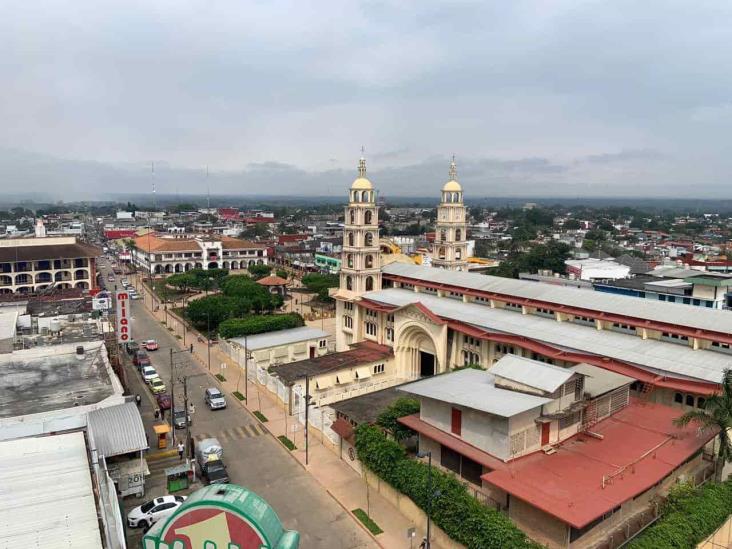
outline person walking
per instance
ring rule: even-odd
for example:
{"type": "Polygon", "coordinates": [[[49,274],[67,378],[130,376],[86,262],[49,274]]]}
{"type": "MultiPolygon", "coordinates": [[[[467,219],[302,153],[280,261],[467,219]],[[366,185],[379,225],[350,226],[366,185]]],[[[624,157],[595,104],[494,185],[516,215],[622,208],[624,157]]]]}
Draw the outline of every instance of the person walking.
{"type": "Polygon", "coordinates": [[[185,445],[183,441],[179,441],[177,447],[180,462],[181,461],[182,461],[184,453],[185,453],[185,445]]]}
{"type": "Polygon", "coordinates": [[[139,408],[141,405],[141,398],[140,394],[136,394],[135,397],[136,403],[139,408]]]}
{"type": "Polygon", "coordinates": [[[156,408],[154,412],[155,421],[160,419],[160,409],[156,408]]]}

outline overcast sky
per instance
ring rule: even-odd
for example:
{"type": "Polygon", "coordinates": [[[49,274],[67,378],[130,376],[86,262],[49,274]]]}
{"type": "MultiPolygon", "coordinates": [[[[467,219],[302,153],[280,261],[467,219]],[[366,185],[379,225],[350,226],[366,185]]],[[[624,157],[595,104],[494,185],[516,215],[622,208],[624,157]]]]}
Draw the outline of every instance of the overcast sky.
{"type": "Polygon", "coordinates": [[[211,193],[340,194],[355,176],[361,145],[365,146],[371,180],[387,195],[434,194],[446,179],[450,154],[455,154],[466,195],[617,196],[732,196],[732,1],[547,1],[405,2],[189,0],[124,1],[84,0],[31,2],[3,1],[0,36],[0,187],[11,192],[95,193],[148,189],[150,161],[156,161],[159,192],[200,192],[209,165],[211,193]]]}

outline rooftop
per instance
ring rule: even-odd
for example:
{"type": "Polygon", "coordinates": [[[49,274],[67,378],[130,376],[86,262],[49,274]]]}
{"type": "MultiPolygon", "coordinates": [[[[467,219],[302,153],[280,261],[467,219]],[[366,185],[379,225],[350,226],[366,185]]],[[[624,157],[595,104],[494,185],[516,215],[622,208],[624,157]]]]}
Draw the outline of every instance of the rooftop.
{"type": "Polygon", "coordinates": [[[99,549],[103,547],[97,514],[97,509],[84,436],[81,431],[51,436],[25,438],[0,442],[0,523],[2,530],[0,536],[4,547],[73,547],[77,549],[99,549]]]}
{"type": "Polygon", "coordinates": [[[138,407],[134,402],[128,402],[123,404],[94,410],[89,413],[89,427],[94,443],[94,448],[103,456],[110,457],[147,449],[148,445],[145,430],[138,407]]]}
{"type": "Polygon", "coordinates": [[[634,297],[597,292],[590,292],[567,287],[532,283],[532,282],[465,272],[457,272],[421,266],[397,263],[383,267],[384,274],[405,277],[443,285],[505,295],[509,297],[539,301],[549,304],[571,306],[595,312],[600,312],[688,327],[728,334],[732,331],[732,315],[727,311],[702,308],[691,305],[675,304],[652,300],[639,300],[634,297]]]}
{"type": "Polygon", "coordinates": [[[550,399],[499,388],[494,386],[495,376],[489,372],[473,369],[464,369],[426,378],[400,386],[398,390],[415,395],[462,406],[502,417],[512,417],[526,411],[539,407],[551,401],[550,399]]]}
{"type": "Polygon", "coordinates": [[[553,392],[567,381],[574,373],[568,369],[521,357],[508,354],[499,359],[490,369],[491,374],[549,393],[553,392]]]}
{"type": "Polygon", "coordinates": [[[16,245],[12,246],[0,246],[0,262],[31,261],[63,259],[88,258],[98,257],[102,254],[102,250],[84,243],[66,243],[67,238],[46,237],[48,238],[29,239],[27,244],[20,242],[16,245]]]}
{"type": "Polygon", "coordinates": [[[338,371],[389,358],[394,355],[392,349],[386,346],[366,341],[354,345],[347,351],[329,354],[314,358],[271,367],[271,372],[282,380],[285,384],[290,384],[307,376],[315,376],[338,371]]]}
{"type": "MultiPolygon", "coordinates": [[[[420,302],[438,316],[461,322],[494,332],[518,335],[563,349],[572,349],[597,356],[604,356],[638,366],[648,371],[673,374],[677,378],[719,383],[724,369],[729,367],[730,360],[729,355],[706,350],[694,350],[685,345],[655,340],[644,340],[637,336],[605,330],[601,331],[585,326],[555,320],[536,315],[523,315],[516,312],[492,308],[488,306],[399,289],[388,289],[364,294],[366,299],[398,307],[413,303],[420,302]]],[[[686,314],[698,307],[669,304],[670,309],[679,308],[686,314]]],[[[635,298],[628,298],[640,306],[648,301],[635,298]]],[[[601,293],[576,290],[581,295],[595,295],[601,293]]],[[[717,311],[723,315],[732,316],[728,311],[717,311]]],[[[462,273],[450,273],[456,276],[462,273]]],[[[536,286],[545,286],[528,282],[536,286]]]]}
{"type": "Polygon", "coordinates": [[[233,338],[228,340],[252,351],[296,343],[313,339],[328,338],[328,333],[317,328],[305,326],[295,328],[281,330],[248,336],[245,341],[244,337],[233,338]]]}
{"type": "Polygon", "coordinates": [[[399,398],[406,396],[398,390],[401,385],[391,387],[329,404],[328,406],[345,415],[351,420],[359,424],[370,424],[375,423],[380,413],[399,398]]]}
{"type": "Polygon", "coordinates": [[[588,364],[583,363],[568,367],[569,370],[584,375],[584,392],[592,398],[596,398],[613,390],[632,383],[635,381],[633,378],[588,364]]]}
{"type": "Polygon", "coordinates": [[[288,282],[287,280],[281,277],[274,275],[270,275],[268,276],[257,280],[257,283],[264,286],[282,286],[287,284],[288,282]]]}
{"type": "Polygon", "coordinates": [[[88,341],[83,343],[85,354],[83,359],[77,358],[75,354],[77,343],[38,347],[0,355],[0,419],[58,410],[96,403],[115,394],[114,384],[119,382],[110,378],[110,369],[104,344],[100,341],[88,341]]]}
{"type": "Polygon", "coordinates": [[[671,421],[681,414],[679,410],[666,406],[632,399],[630,405],[595,425],[591,430],[603,436],[603,440],[580,434],[560,444],[552,456],[538,452],[511,462],[511,467],[489,472],[481,477],[486,481],[577,528],[581,528],[600,516],[649,489],[686,461],[716,435],[712,432],[699,437],[697,426],[690,425],[682,429],[674,426],[671,421]]]}

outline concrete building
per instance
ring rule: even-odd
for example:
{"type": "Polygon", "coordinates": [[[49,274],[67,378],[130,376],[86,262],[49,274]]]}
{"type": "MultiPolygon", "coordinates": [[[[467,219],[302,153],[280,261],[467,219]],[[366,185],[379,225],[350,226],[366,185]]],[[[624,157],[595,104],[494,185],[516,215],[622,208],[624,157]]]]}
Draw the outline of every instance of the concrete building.
{"type": "Polygon", "coordinates": [[[162,236],[155,234],[147,234],[134,239],[134,246],[131,251],[132,261],[139,269],[156,274],[163,274],[184,272],[196,268],[205,270],[219,268],[235,271],[255,265],[269,264],[269,259],[265,245],[225,236],[200,236],[192,238],[184,238],[177,236],[162,236]]]}
{"type": "Polygon", "coordinates": [[[0,293],[33,293],[51,288],[60,289],[75,288],[85,290],[97,288],[96,258],[102,254],[100,249],[77,241],[76,237],[45,237],[37,238],[0,239],[0,293]]]}
{"type": "Polygon", "coordinates": [[[598,280],[614,280],[628,278],[631,268],[627,265],[623,265],[611,259],[602,259],[589,258],[583,259],[565,260],[568,274],[572,275],[581,280],[591,281],[598,280]]]}

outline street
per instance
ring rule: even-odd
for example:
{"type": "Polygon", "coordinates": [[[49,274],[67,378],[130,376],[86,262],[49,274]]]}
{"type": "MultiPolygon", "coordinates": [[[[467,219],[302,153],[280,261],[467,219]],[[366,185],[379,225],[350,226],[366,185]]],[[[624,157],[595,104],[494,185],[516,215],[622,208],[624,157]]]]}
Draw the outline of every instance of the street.
{"type": "MultiPolygon", "coordinates": [[[[164,325],[154,318],[141,300],[132,301],[132,336],[139,342],[149,339],[156,339],[161,349],[149,353],[153,365],[171,392],[171,378],[170,349],[174,350],[173,361],[175,373],[174,397],[176,406],[183,406],[182,376],[188,377],[188,396],[195,409],[192,419],[191,436],[195,441],[211,436],[218,438],[224,448],[224,459],[232,482],[252,490],[266,499],[277,512],[285,527],[300,531],[302,548],[355,548],[378,547],[375,543],[343,508],[289,455],[287,450],[230,394],[226,394],[227,408],[211,412],[205,404],[203,396],[207,387],[220,387],[216,379],[187,352],[180,352],[179,342],[164,325]]],[[[150,434],[151,447],[155,440],[151,432],[152,412],[156,406],[154,397],[142,381],[135,367],[125,361],[131,391],[139,393],[143,399],[143,419],[150,434]]],[[[110,270],[105,261],[101,269],[105,280],[110,270]]],[[[121,286],[118,276],[115,283],[108,283],[108,287],[121,286]]],[[[146,499],[163,494],[146,492],[146,499]]],[[[177,430],[176,436],[185,437],[185,430],[177,430]]],[[[174,465],[179,460],[176,456],[169,461],[174,465]]]]}

